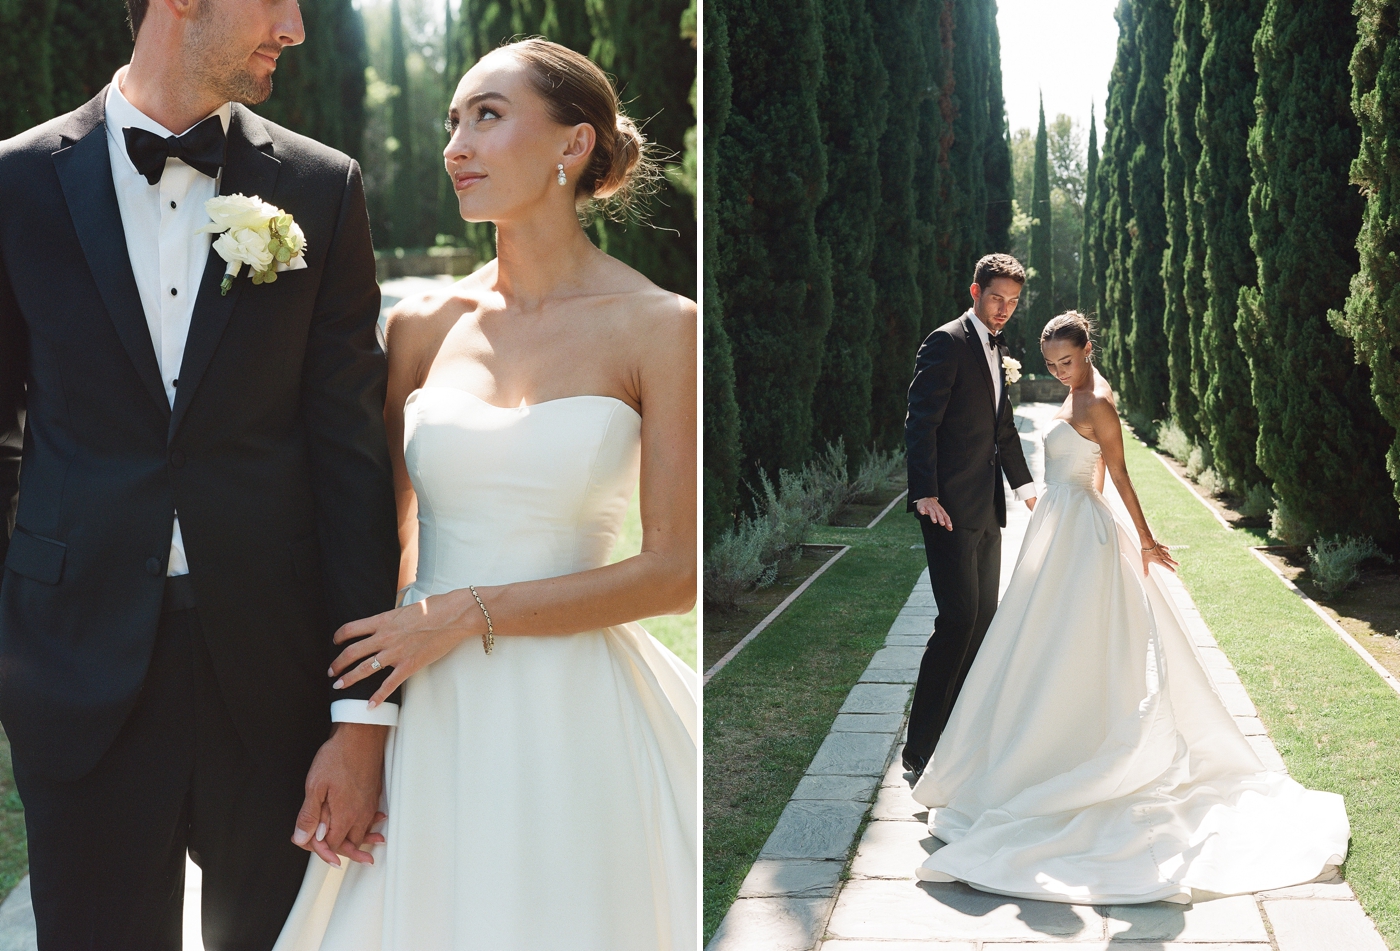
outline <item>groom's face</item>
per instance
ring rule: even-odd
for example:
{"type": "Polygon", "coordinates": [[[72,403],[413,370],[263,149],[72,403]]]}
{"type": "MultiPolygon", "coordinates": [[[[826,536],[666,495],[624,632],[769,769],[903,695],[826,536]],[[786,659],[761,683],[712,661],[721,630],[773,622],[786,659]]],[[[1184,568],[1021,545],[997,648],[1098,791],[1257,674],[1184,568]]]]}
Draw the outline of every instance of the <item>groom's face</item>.
{"type": "Polygon", "coordinates": [[[254,105],[265,101],[271,95],[273,71],[284,47],[300,44],[306,38],[297,0],[198,0],[187,33],[186,50],[194,80],[221,99],[254,105]]]}
{"type": "Polygon", "coordinates": [[[1010,278],[998,277],[991,279],[984,288],[974,283],[970,289],[974,302],[973,307],[975,315],[994,333],[999,333],[1012,315],[1019,301],[1022,285],[1010,278]]]}

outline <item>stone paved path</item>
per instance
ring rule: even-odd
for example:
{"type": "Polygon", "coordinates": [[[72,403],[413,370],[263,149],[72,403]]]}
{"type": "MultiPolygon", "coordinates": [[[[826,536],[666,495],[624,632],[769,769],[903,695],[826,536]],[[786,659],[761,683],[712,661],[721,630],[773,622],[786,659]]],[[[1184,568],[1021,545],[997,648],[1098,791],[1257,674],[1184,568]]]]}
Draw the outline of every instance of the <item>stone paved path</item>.
{"type": "MultiPolygon", "coordinates": [[[[885,643],[851,693],[807,773],[799,785],[706,951],[1027,951],[1072,943],[1077,947],[1179,951],[1386,951],[1386,946],[1346,883],[1338,879],[1259,894],[1181,905],[1086,906],[1012,899],[980,892],[959,883],[918,883],[913,872],[940,843],[926,832],[927,810],[913,800],[899,757],[906,713],[922,650],[936,612],[925,571],[890,630],[885,643]]],[[[1219,649],[1183,586],[1177,581],[1171,588],[1227,707],[1268,769],[1285,768],[1226,655],[1219,649]]],[[[1043,474],[1038,441],[1025,438],[1046,425],[1058,406],[1034,404],[1017,408],[1018,423],[1035,477],[1043,474]]],[[[1003,543],[1002,589],[1006,585],[1030,515],[1022,504],[1009,504],[1003,543]]]]}

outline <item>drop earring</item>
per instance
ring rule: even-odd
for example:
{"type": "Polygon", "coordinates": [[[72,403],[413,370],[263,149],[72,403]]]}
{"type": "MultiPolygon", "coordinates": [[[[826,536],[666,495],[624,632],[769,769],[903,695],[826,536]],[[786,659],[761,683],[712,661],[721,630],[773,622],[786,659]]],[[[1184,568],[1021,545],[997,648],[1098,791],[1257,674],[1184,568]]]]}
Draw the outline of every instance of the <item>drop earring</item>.
{"type": "Polygon", "coordinates": [[[561,163],[557,165],[558,173],[557,181],[560,186],[566,185],[567,181],[564,170],[564,166],[561,163]]]}

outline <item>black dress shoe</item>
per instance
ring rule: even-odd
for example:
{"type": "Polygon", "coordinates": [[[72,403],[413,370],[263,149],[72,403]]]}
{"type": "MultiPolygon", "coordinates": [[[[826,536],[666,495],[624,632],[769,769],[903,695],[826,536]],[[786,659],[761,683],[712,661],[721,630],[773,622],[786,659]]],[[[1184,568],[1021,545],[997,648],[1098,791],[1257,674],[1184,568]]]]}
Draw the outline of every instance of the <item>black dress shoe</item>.
{"type": "Polygon", "coordinates": [[[916,777],[921,775],[927,762],[903,756],[902,761],[904,767],[907,772],[912,772],[916,777]]]}

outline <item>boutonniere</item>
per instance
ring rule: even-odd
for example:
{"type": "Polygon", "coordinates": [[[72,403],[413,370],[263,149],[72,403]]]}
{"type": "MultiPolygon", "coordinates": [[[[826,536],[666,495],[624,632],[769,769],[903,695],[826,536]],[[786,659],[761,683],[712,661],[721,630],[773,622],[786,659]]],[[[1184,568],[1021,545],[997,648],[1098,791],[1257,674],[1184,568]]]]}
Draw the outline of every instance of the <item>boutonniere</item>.
{"type": "Polygon", "coordinates": [[[229,196],[217,196],[205,203],[211,222],[199,229],[197,233],[221,234],[212,247],[229,265],[220,287],[221,295],[226,295],[244,265],[249,265],[253,284],[272,283],[280,271],[305,268],[304,252],[306,245],[305,235],[291,215],[257,197],[236,194],[229,196]]]}
{"type": "Polygon", "coordinates": [[[1017,360],[1003,354],[1002,359],[1002,364],[1006,377],[1006,384],[1012,384],[1017,383],[1020,378],[1021,363],[1017,360]]]}

